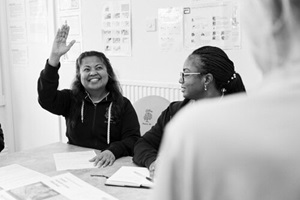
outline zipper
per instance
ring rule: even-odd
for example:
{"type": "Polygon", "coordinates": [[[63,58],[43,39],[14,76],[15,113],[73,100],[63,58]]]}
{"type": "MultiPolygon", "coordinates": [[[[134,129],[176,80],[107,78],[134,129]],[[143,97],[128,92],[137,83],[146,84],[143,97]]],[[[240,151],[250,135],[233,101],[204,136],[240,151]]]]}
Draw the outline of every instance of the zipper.
{"type": "Polygon", "coordinates": [[[95,125],[96,117],[96,112],[97,108],[96,110],[97,104],[94,104],[94,114],[93,119],[92,130],[94,134],[95,125]]]}

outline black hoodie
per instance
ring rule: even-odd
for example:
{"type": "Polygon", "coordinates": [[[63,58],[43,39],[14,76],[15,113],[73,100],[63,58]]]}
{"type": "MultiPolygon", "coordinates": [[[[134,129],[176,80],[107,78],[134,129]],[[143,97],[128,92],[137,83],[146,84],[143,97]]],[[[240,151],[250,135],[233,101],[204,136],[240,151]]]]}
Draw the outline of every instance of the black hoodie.
{"type": "Polygon", "coordinates": [[[140,128],[136,112],[128,99],[123,96],[123,104],[120,115],[116,116],[111,113],[111,117],[109,118],[108,110],[112,102],[112,98],[110,94],[100,102],[95,105],[87,95],[81,103],[81,114],[77,118],[74,126],[71,125],[71,117],[72,110],[76,105],[72,91],[68,89],[61,90],[57,90],[59,78],[58,71],[59,67],[52,67],[47,62],[44,70],[41,71],[38,83],[39,102],[42,107],[53,114],[65,116],[67,126],[66,135],[68,138],[68,143],[75,145],[102,150],[110,150],[117,159],[123,156],[132,156],[134,144],[140,136],[140,128]],[[110,120],[110,127],[107,125],[110,120]],[[110,134],[106,133],[110,129],[110,134]]]}
{"type": "Polygon", "coordinates": [[[134,149],[134,153],[133,160],[137,165],[142,166],[149,168],[152,162],[156,160],[156,159],[163,136],[164,130],[167,124],[176,113],[190,101],[189,99],[185,99],[184,101],[180,101],[172,102],[161,114],[158,119],[156,124],[139,139],[135,145],[134,149]]]}

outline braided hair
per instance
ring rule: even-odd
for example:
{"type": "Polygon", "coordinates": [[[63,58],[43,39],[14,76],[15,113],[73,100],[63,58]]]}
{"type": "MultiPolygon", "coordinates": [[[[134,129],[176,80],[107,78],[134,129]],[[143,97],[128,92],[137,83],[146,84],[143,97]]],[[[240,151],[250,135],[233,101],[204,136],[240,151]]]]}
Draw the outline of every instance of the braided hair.
{"type": "Polygon", "coordinates": [[[199,48],[192,52],[191,56],[193,55],[199,57],[201,61],[196,68],[202,68],[205,74],[209,73],[213,75],[215,81],[216,87],[219,91],[225,95],[240,92],[246,92],[241,76],[237,73],[235,71],[234,67],[234,63],[230,60],[225,52],[221,49],[217,47],[209,46],[204,46],[199,48]]]}

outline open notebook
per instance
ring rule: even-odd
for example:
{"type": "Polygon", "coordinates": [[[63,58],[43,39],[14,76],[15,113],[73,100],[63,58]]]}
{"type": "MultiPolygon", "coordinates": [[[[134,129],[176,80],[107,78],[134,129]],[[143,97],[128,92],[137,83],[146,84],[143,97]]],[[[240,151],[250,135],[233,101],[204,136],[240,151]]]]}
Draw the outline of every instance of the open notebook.
{"type": "Polygon", "coordinates": [[[149,177],[149,172],[147,168],[143,167],[142,167],[123,166],[111,176],[107,179],[105,185],[121,186],[128,187],[141,187],[152,188],[154,185],[154,183],[145,177],[149,177]]]}

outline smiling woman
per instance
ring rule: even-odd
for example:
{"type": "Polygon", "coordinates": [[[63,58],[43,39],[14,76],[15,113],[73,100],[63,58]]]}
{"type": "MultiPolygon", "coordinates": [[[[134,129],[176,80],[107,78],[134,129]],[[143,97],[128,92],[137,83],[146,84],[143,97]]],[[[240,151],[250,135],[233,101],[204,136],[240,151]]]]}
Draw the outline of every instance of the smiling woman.
{"type": "Polygon", "coordinates": [[[52,113],[57,115],[61,115],[65,117],[67,127],[66,134],[68,139],[68,143],[72,144],[101,150],[100,154],[89,160],[98,166],[103,166],[112,165],[115,160],[121,156],[133,156],[133,147],[135,143],[140,135],[140,128],[135,110],[129,100],[122,95],[120,86],[109,60],[102,52],[92,51],[83,52],[78,58],[76,62],[76,75],[71,89],[58,90],[59,80],[58,71],[60,67],[60,58],[70,50],[75,41],[71,41],[69,45],[66,45],[69,29],[69,25],[63,25],[58,31],[53,43],[52,50],[49,58],[44,69],[41,73],[38,82],[39,103],[43,108],[52,113]]]}
{"type": "Polygon", "coordinates": [[[185,106],[193,102],[202,100],[215,98],[222,99],[224,95],[227,95],[246,91],[241,77],[235,70],[234,63],[231,61],[223,50],[217,47],[211,46],[203,46],[192,52],[185,61],[183,67],[183,72],[181,72],[179,82],[181,85],[181,90],[183,94],[184,100],[173,102],[161,113],[156,124],[138,140],[135,145],[133,161],[137,164],[149,168],[151,176],[154,176],[157,160],[157,156],[166,126],[179,110],[185,106]]]}

